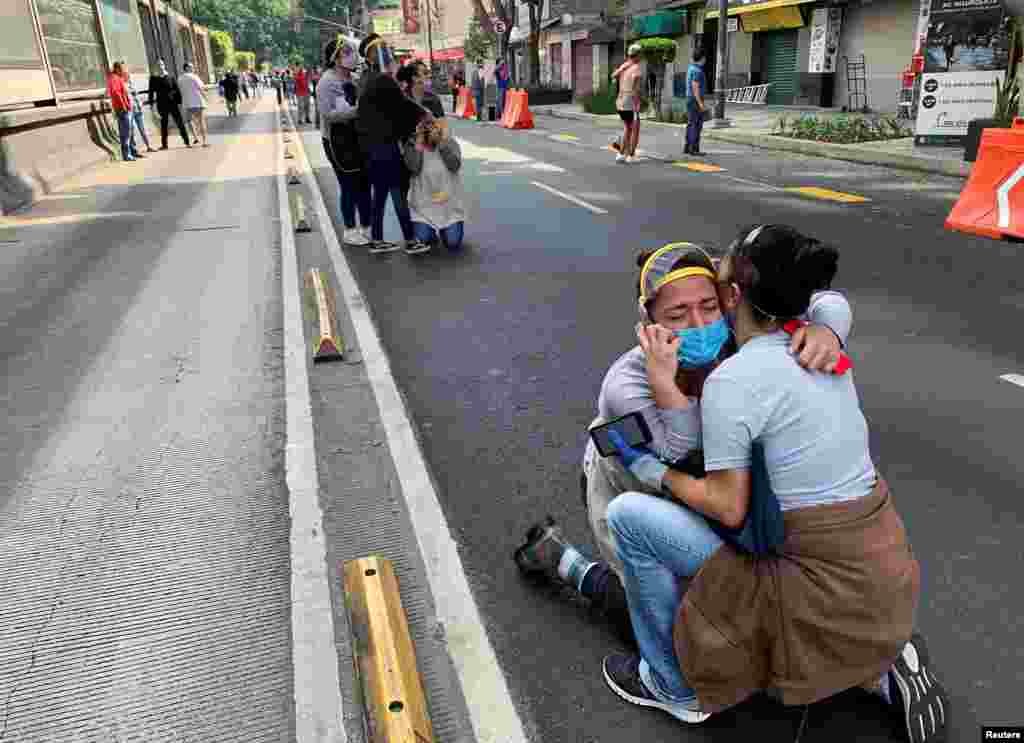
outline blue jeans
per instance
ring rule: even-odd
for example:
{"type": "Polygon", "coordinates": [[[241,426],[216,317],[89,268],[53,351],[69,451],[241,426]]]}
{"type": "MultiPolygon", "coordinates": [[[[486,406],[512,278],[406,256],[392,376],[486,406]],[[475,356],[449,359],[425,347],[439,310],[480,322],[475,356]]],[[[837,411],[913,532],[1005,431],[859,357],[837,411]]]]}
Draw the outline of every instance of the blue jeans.
{"type": "Polygon", "coordinates": [[[502,118],[504,109],[507,88],[499,87],[497,89],[496,112],[497,117],[499,120],[502,118]]]}
{"type": "Polygon", "coordinates": [[[344,224],[347,229],[353,229],[356,225],[356,213],[358,209],[359,222],[362,227],[371,227],[372,219],[371,198],[370,187],[365,173],[361,171],[352,173],[339,173],[340,191],[340,208],[344,224]]]}
{"type": "Polygon", "coordinates": [[[368,145],[367,163],[372,193],[372,209],[371,238],[375,241],[383,241],[383,223],[387,200],[390,194],[392,203],[399,221],[404,240],[408,241],[413,238],[410,214],[403,190],[403,171],[404,165],[396,142],[368,145]]]}
{"type": "Polygon", "coordinates": [[[687,98],[687,105],[688,121],[686,131],[686,145],[688,150],[695,151],[699,151],[699,143],[704,121],[704,115],[697,104],[696,99],[692,98],[687,98]]]}
{"type": "Polygon", "coordinates": [[[476,104],[478,120],[480,121],[484,121],[484,91],[474,91],[474,95],[476,104]]]}
{"type": "Polygon", "coordinates": [[[135,156],[134,135],[132,128],[132,113],[129,111],[120,111],[116,113],[118,125],[120,145],[122,154],[122,159],[126,161],[133,160],[135,156]]]}
{"type": "Polygon", "coordinates": [[[632,623],[641,655],[640,674],[645,686],[661,701],[671,704],[692,700],[695,695],[680,671],[673,644],[673,628],[684,591],[679,579],[692,578],[704,563],[723,543],[702,515],[684,506],[658,497],[636,493],[626,493],[614,498],[607,511],[608,523],[618,556],[624,565],[624,585],[632,623]]]}
{"type": "Polygon", "coordinates": [[[142,110],[133,110],[133,118],[134,124],[147,148],[152,148],[145,128],[144,111],[142,110]]]}
{"type": "MultiPolygon", "coordinates": [[[[464,222],[457,222],[440,230],[440,239],[448,250],[456,251],[460,249],[464,234],[464,222]]],[[[412,225],[415,239],[424,242],[430,243],[438,238],[438,231],[428,224],[414,221],[412,225]]]]}

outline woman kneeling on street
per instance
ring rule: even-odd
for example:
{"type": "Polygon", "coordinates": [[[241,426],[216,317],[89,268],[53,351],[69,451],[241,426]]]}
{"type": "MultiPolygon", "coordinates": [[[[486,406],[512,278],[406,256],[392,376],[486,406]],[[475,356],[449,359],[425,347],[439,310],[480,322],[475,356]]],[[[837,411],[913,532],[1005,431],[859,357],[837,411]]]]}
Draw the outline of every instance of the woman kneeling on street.
{"type": "Polygon", "coordinates": [[[617,695],[633,704],[660,709],[685,722],[698,723],[763,691],[787,705],[808,705],[859,685],[874,691],[890,704],[912,743],[923,743],[945,734],[949,699],[936,678],[921,636],[913,632],[920,587],[920,569],[885,481],[878,475],[869,452],[867,427],[851,375],[808,374],[792,359],[784,324],[806,312],[814,288],[829,284],[837,269],[838,251],[785,226],[763,225],[742,231],[720,269],[720,278],[729,283],[739,351],[709,374],[701,401],[705,478],[668,469],[652,453],[617,442],[623,463],[643,481],[659,485],[671,499],[636,493],[619,495],[608,508],[608,523],[624,573],[625,590],[640,654],[609,655],[604,662],[604,679],[617,695]],[[752,499],[753,447],[762,446],[767,479],[785,527],[770,552],[753,556],[720,535],[760,516],[762,508],[752,499]]]}
{"type": "Polygon", "coordinates": [[[423,120],[417,128],[415,141],[404,146],[404,160],[411,174],[409,201],[414,238],[419,242],[429,245],[439,239],[451,252],[461,249],[464,231],[465,209],[464,189],[461,176],[461,151],[457,140],[449,134],[444,119],[423,120]]]}
{"type": "MultiPolygon", "coordinates": [[[[652,434],[651,449],[662,463],[696,473],[702,472],[700,397],[706,377],[736,350],[728,315],[722,310],[716,264],[706,252],[692,243],[678,242],[637,256],[640,277],[636,285],[636,298],[642,322],[637,327],[638,344],[617,359],[605,375],[597,402],[598,417],[590,427],[638,412],[652,434]]],[[[636,477],[613,456],[601,457],[590,439],[584,451],[582,487],[589,522],[602,559],[598,563],[587,558],[583,550],[567,543],[559,526],[550,518],[531,527],[513,559],[524,574],[563,581],[601,610],[627,645],[636,644],[622,583],[623,567],[618,560],[607,520],[607,508],[615,497],[625,492],[661,493],[661,482],[649,486],[636,477]]],[[[832,372],[852,324],[851,308],[842,293],[822,288],[814,293],[804,318],[809,324],[793,333],[790,349],[796,362],[810,371],[832,372]]]]}

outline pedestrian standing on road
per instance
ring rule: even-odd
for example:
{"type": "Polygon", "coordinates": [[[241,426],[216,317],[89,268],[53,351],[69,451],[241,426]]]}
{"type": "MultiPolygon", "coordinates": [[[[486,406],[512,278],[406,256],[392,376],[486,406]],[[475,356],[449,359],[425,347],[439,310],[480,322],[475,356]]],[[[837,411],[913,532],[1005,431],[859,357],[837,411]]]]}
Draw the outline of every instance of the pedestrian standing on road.
{"type": "Polygon", "coordinates": [[[107,90],[111,105],[117,119],[122,160],[126,162],[131,162],[142,156],[135,151],[132,128],[132,101],[126,86],[122,62],[116,60],[107,79],[107,90]]]}
{"type": "Polygon", "coordinates": [[[616,107],[624,126],[624,132],[621,150],[616,157],[616,162],[633,163],[639,139],[641,90],[641,63],[642,47],[638,44],[633,44],[627,49],[628,59],[614,71],[612,77],[618,81],[618,91],[616,107]]]}
{"type": "Polygon", "coordinates": [[[395,79],[396,67],[392,51],[384,40],[377,33],[372,33],[360,43],[359,51],[367,66],[358,101],[357,129],[361,147],[365,155],[372,189],[372,241],[370,252],[380,253],[396,251],[400,247],[383,239],[384,213],[389,195],[395,209],[404,240],[405,251],[411,255],[428,251],[429,247],[414,238],[407,202],[402,193],[402,183],[405,166],[399,146],[414,133],[421,118],[432,115],[404,94],[395,79]]]}
{"type": "Polygon", "coordinates": [[[276,93],[278,107],[283,107],[283,96],[284,86],[282,74],[280,71],[276,71],[272,78],[272,83],[276,93]]]}
{"type": "Polygon", "coordinates": [[[314,126],[320,128],[320,110],[318,104],[317,93],[317,89],[322,73],[320,66],[316,66],[310,75],[311,104],[314,111],[314,126]]]}
{"type": "Polygon", "coordinates": [[[149,104],[152,108],[155,102],[160,118],[161,140],[161,150],[168,150],[168,134],[169,118],[172,116],[186,146],[192,147],[180,109],[182,99],[178,83],[168,74],[164,61],[159,59],[158,70],[151,75],[149,85],[149,104]]]}
{"type": "Polygon", "coordinates": [[[310,115],[310,96],[309,81],[304,67],[300,66],[296,71],[295,78],[295,89],[298,106],[298,114],[297,118],[300,124],[311,124],[312,122],[310,115]]]}
{"type": "Polygon", "coordinates": [[[205,112],[208,102],[204,86],[201,80],[193,71],[193,67],[191,63],[186,62],[183,67],[184,71],[178,80],[182,95],[183,107],[187,113],[187,117],[193,129],[193,138],[197,141],[202,140],[202,147],[209,147],[206,116],[205,112]]]}
{"type": "Polygon", "coordinates": [[[687,113],[688,117],[684,153],[694,156],[699,156],[703,154],[700,150],[700,138],[706,113],[705,94],[706,85],[704,68],[705,62],[705,55],[703,49],[699,47],[693,51],[693,60],[688,69],[686,78],[687,104],[687,113]]]}
{"type": "Polygon", "coordinates": [[[285,71],[285,88],[288,101],[291,106],[297,106],[295,83],[295,80],[291,66],[285,71]]]}
{"type": "Polygon", "coordinates": [[[429,73],[427,65],[421,61],[413,61],[400,69],[395,77],[406,95],[429,111],[436,118],[445,118],[444,109],[439,97],[426,89],[429,81],[429,73]]]}
{"type": "Polygon", "coordinates": [[[483,114],[486,86],[487,85],[483,62],[478,62],[473,72],[471,84],[472,91],[476,104],[478,121],[484,121],[484,112],[483,114]]]}
{"type": "Polygon", "coordinates": [[[146,128],[145,117],[145,109],[131,79],[127,63],[122,61],[122,67],[126,86],[132,101],[132,116],[134,127],[145,144],[148,152],[152,152],[157,151],[151,145],[146,128]]]}
{"type": "Polygon", "coordinates": [[[711,373],[704,386],[701,409],[706,476],[696,477],[662,467],[650,452],[618,442],[621,461],[643,481],[659,484],[672,500],[629,492],[613,500],[607,518],[624,571],[627,600],[640,653],[606,656],[603,666],[605,681],[617,696],[635,705],[660,709],[685,722],[698,723],[763,691],[787,705],[809,705],[855,687],[869,688],[885,700],[913,743],[944,739],[950,704],[914,620],[920,597],[920,569],[888,489],[871,460],[868,428],[851,375],[807,375],[793,360],[785,324],[805,312],[815,287],[830,283],[837,269],[838,251],[783,225],[759,225],[744,229],[732,245],[719,273],[735,313],[737,353],[711,373]],[[785,525],[770,549],[754,558],[733,540],[749,518],[759,518],[750,486],[759,469],[751,454],[757,445],[764,449],[764,472],[785,525]]]}
{"type": "MultiPolygon", "coordinates": [[[[682,241],[638,256],[637,298],[641,321],[636,334],[640,343],[614,362],[604,377],[597,403],[598,416],[590,428],[639,412],[652,435],[650,448],[666,466],[688,472],[703,472],[700,402],[703,384],[712,371],[736,350],[729,319],[719,287],[716,264],[704,249],[682,241]],[[650,351],[656,347],[665,352],[656,356],[650,351]]],[[[560,527],[550,518],[531,527],[514,558],[523,574],[556,579],[567,584],[601,610],[623,639],[635,645],[623,584],[623,567],[616,555],[607,518],[608,505],[623,492],[661,493],[660,487],[652,487],[639,480],[614,457],[601,457],[590,439],[584,451],[581,484],[590,527],[602,558],[596,562],[565,540],[560,527]]],[[[799,364],[809,371],[831,372],[852,324],[850,305],[842,294],[819,286],[803,319],[809,324],[794,333],[790,349],[799,364]]]]}
{"type": "Polygon", "coordinates": [[[240,88],[239,78],[234,72],[228,71],[222,80],[222,84],[228,115],[233,117],[237,115],[237,106],[239,94],[239,86],[240,88]]]}
{"type": "Polygon", "coordinates": [[[509,86],[510,76],[508,64],[502,59],[498,59],[496,63],[495,76],[497,92],[496,109],[497,118],[500,122],[503,116],[505,103],[507,92],[509,86]]]}
{"type": "Polygon", "coordinates": [[[343,240],[347,245],[369,245],[372,220],[370,187],[365,164],[356,129],[358,95],[356,86],[352,79],[352,72],[357,65],[356,50],[339,38],[327,43],[325,50],[325,70],[317,86],[317,105],[320,112],[322,141],[324,149],[338,180],[340,193],[339,204],[344,225],[343,240]],[[356,223],[357,210],[359,219],[359,227],[356,223]]]}
{"type": "Polygon", "coordinates": [[[439,240],[451,252],[458,251],[462,245],[466,215],[464,185],[461,174],[461,151],[457,140],[448,133],[447,121],[440,119],[420,121],[414,143],[405,145],[404,155],[407,166],[412,176],[409,194],[409,203],[414,235],[419,242],[429,246],[439,240]]]}

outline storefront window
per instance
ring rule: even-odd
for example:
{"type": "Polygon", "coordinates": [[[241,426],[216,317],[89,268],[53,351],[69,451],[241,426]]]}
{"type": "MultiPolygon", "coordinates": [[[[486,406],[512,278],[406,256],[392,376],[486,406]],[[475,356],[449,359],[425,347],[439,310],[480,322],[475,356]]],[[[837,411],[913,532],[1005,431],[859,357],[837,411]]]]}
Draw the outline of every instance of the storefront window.
{"type": "Polygon", "coordinates": [[[0,7],[0,67],[13,68],[43,68],[43,62],[27,0],[16,0],[4,3],[0,7]]]}
{"type": "Polygon", "coordinates": [[[37,0],[37,7],[45,46],[48,54],[56,89],[60,92],[101,88],[105,86],[106,66],[100,33],[92,2],[88,0],[37,0]]]}
{"type": "Polygon", "coordinates": [[[160,51],[158,46],[154,20],[152,10],[146,5],[140,2],[138,6],[140,21],[143,32],[143,37],[148,61],[150,65],[151,71],[156,69],[158,61],[160,58],[160,51]]]}
{"type": "Polygon", "coordinates": [[[138,18],[135,14],[132,0],[100,0],[99,5],[102,16],[104,34],[108,45],[109,58],[113,60],[125,60],[130,68],[138,72],[147,69],[147,58],[138,18]]]}

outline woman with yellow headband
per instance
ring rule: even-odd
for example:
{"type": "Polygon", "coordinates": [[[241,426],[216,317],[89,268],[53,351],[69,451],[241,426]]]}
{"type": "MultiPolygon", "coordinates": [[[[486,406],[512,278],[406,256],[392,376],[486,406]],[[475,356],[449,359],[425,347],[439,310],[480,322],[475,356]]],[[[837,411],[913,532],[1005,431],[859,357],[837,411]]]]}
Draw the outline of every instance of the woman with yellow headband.
{"type": "MultiPolygon", "coordinates": [[[[598,417],[592,426],[635,412],[641,413],[653,437],[650,447],[658,462],[694,472],[702,471],[700,398],[704,381],[717,364],[736,350],[719,295],[715,261],[703,250],[692,243],[673,243],[653,252],[642,253],[636,261],[640,271],[637,294],[640,323],[637,329],[638,344],[614,362],[605,376],[598,399],[598,417]]],[[[645,479],[628,470],[614,457],[602,458],[589,440],[584,455],[582,485],[589,522],[602,559],[595,562],[565,540],[559,526],[550,518],[531,527],[522,546],[514,552],[514,560],[525,575],[558,579],[578,591],[604,612],[624,641],[635,643],[622,582],[623,569],[609,532],[606,510],[613,499],[624,491],[663,495],[657,466],[645,479]]],[[[813,324],[794,335],[792,349],[801,365],[811,370],[829,371],[851,325],[850,306],[839,292],[817,292],[805,317],[813,324]]]]}
{"type": "Polygon", "coordinates": [[[950,705],[921,636],[913,631],[920,590],[920,569],[888,489],[871,460],[868,428],[851,374],[807,374],[792,358],[786,326],[806,312],[816,289],[830,284],[838,267],[838,250],[784,225],[758,225],[744,229],[733,244],[720,274],[735,315],[734,331],[738,350],[707,377],[700,402],[705,474],[701,478],[667,468],[651,453],[614,441],[625,465],[644,480],[660,469],[659,482],[670,501],[634,491],[617,496],[606,512],[616,551],[624,566],[624,586],[640,653],[609,655],[602,666],[606,683],[623,701],[663,711],[684,722],[698,723],[763,691],[789,707],[806,706],[858,686],[883,698],[911,743],[927,743],[944,737],[950,705]],[[764,525],[766,490],[781,521],[760,548],[735,538],[738,530],[764,525]]]}

